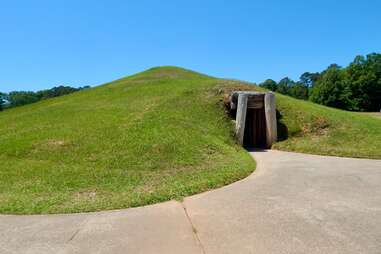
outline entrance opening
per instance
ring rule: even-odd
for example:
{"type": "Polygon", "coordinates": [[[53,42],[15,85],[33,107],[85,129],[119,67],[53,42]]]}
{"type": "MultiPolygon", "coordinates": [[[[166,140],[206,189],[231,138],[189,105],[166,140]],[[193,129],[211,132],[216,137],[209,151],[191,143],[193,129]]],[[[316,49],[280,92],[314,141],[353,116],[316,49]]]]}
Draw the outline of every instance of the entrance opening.
{"type": "Polygon", "coordinates": [[[225,94],[224,101],[226,108],[232,118],[235,118],[235,133],[239,144],[247,148],[271,148],[272,144],[276,142],[277,138],[277,130],[276,111],[275,96],[272,92],[268,93],[252,91],[235,91],[229,94],[225,94]]]}
{"type": "Polygon", "coordinates": [[[264,107],[260,108],[248,108],[247,111],[245,125],[243,145],[247,148],[266,148],[266,125],[265,112],[264,107]]]}

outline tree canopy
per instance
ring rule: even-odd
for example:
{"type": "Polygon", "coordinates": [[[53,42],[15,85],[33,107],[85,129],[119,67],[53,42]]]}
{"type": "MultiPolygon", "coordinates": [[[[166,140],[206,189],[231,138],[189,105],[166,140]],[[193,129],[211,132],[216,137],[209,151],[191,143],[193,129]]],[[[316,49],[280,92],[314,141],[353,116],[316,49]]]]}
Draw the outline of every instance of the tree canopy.
{"type": "Polygon", "coordinates": [[[309,89],[308,85],[304,82],[300,81],[296,82],[289,78],[290,77],[286,77],[281,80],[278,83],[271,79],[268,79],[264,82],[260,84],[261,87],[284,94],[301,99],[308,99],[309,89]]]}
{"type": "Polygon", "coordinates": [[[2,111],[4,106],[6,102],[6,95],[5,93],[1,93],[0,91],[0,111],[2,111]]]}
{"type": "Polygon", "coordinates": [[[9,103],[8,107],[13,107],[20,106],[36,102],[42,100],[46,99],[60,96],[76,92],[84,89],[89,88],[89,86],[79,87],[81,88],[76,88],[68,86],[64,86],[60,85],[62,86],[57,86],[50,89],[43,90],[35,92],[29,91],[13,91],[7,94],[3,93],[0,93],[0,111],[7,101],[9,103]]]}
{"type": "Polygon", "coordinates": [[[354,111],[380,111],[381,107],[381,54],[373,53],[366,56],[357,56],[347,67],[343,68],[336,64],[332,64],[326,69],[320,73],[305,72],[300,76],[299,81],[296,82],[287,77],[282,79],[278,83],[269,85],[268,79],[259,85],[274,91],[301,99],[310,100],[314,102],[328,106],[354,111]]]}

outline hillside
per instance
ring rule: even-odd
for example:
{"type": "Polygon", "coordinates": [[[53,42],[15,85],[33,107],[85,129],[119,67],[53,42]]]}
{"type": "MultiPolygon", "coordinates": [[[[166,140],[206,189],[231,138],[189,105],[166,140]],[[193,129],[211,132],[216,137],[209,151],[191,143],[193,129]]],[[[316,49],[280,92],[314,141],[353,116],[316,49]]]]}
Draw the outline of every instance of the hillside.
{"type": "Polygon", "coordinates": [[[281,142],[277,143],[274,147],[277,149],[302,152],[316,154],[351,157],[381,159],[381,118],[358,113],[345,111],[331,108],[308,102],[302,101],[285,96],[278,95],[279,105],[279,110],[282,115],[281,121],[288,130],[288,138],[281,142]]]}
{"type": "MultiPolygon", "coordinates": [[[[172,199],[177,199],[224,185],[245,177],[255,169],[255,163],[243,148],[237,145],[233,136],[234,125],[224,112],[221,100],[223,93],[238,89],[259,89],[255,86],[236,81],[221,80],[176,67],[159,67],[97,87],[72,94],[0,112],[0,212],[21,214],[82,212],[139,206],[172,199]]],[[[281,119],[279,125],[281,141],[274,145],[276,149],[343,156],[381,158],[381,119],[375,117],[337,110],[298,100],[285,96],[277,95],[277,105],[281,119]]]]}
{"type": "MultiPolygon", "coordinates": [[[[297,99],[276,93],[277,106],[278,130],[278,141],[273,147],[274,149],[324,155],[365,158],[381,159],[381,120],[378,113],[367,114],[345,111],[324,106],[307,101],[297,99]]],[[[227,81],[218,88],[228,92],[235,90],[263,90],[263,88],[257,87],[243,82],[233,81],[227,81]]]]}
{"type": "Polygon", "coordinates": [[[166,67],[156,68],[94,88],[68,95],[0,112],[0,213],[60,213],[101,210],[138,206],[181,197],[221,186],[245,177],[255,169],[255,164],[251,157],[241,148],[235,144],[231,122],[226,117],[216,96],[211,96],[208,92],[219,80],[179,68],[166,67]]]}

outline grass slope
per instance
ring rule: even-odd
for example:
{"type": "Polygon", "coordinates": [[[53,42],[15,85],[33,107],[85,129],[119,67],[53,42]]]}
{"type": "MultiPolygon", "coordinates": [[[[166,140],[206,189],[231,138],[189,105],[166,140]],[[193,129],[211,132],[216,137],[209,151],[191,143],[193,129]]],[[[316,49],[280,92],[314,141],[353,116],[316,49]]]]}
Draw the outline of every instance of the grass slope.
{"type": "MultiPolygon", "coordinates": [[[[242,82],[217,79],[175,67],[152,68],[145,72],[88,90],[22,107],[11,109],[0,113],[0,212],[21,214],[82,212],[138,206],[182,197],[214,188],[233,182],[246,176],[255,168],[255,163],[245,151],[234,142],[232,122],[225,115],[221,101],[223,94],[235,90],[257,90],[261,88],[242,82]]],[[[276,94],[279,123],[278,126],[279,142],[274,145],[276,149],[318,154],[381,159],[381,118],[371,115],[342,111],[276,94]]]]}
{"type": "Polygon", "coordinates": [[[278,143],[274,147],[277,149],[302,152],[316,154],[364,158],[381,159],[381,119],[376,117],[354,112],[350,112],[331,108],[309,102],[299,100],[285,96],[277,95],[279,103],[278,109],[282,116],[281,121],[283,128],[287,126],[288,132],[288,138],[278,143]]]}
{"type": "Polygon", "coordinates": [[[34,104],[4,111],[0,115],[0,212],[17,214],[62,213],[90,211],[138,206],[182,197],[214,188],[233,182],[246,176],[255,169],[255,164],[249,155],[236,144],[232,135],[233,129],[231,122],[225,115],[219,102],[219,97],[209,93],[219,80],[179,68],[164,67],[157,68],[98,87],[70,95],[44,101],[34,104]]]}
{"type": "MultiPolygon", "coordinates": [[[[300,100],[287,96],[276,94],[276,100],[278,115],[278,134],[279,142],[274,145],[273,148],[287,151],[292,151],[315,154],[351,157],[381,159],[381,120],[379,113],[368,114],[345,111],[327,107],[307,101],[300,100]]],[[[264,90],[262,88],[236,81],[227,81],[219,88],[227,92],[234,90],[264,90]]]]}

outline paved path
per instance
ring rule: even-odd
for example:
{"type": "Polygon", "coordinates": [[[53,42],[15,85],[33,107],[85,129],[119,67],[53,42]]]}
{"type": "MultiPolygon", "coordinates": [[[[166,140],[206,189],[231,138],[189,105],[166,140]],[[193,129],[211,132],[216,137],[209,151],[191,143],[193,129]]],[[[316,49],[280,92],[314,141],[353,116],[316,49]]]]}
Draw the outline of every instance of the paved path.
{"type": "Polygon", "coordinates": [[[327,157],[274,151],[252,152],[258,163],[258,167],[254,174],[243,180],[220,189],[187,198],[182,203],[173,201],[146,207],[96,213],[66,215],[20,216],[0,216],[0,253],[34,253],[38,254],[49,253],[126,253],[183,254],[192,253],[209,254],[240,253],[273,253],[277,254],[290,253],[346,253],[381,253],[381,161],[327,157]]]}

